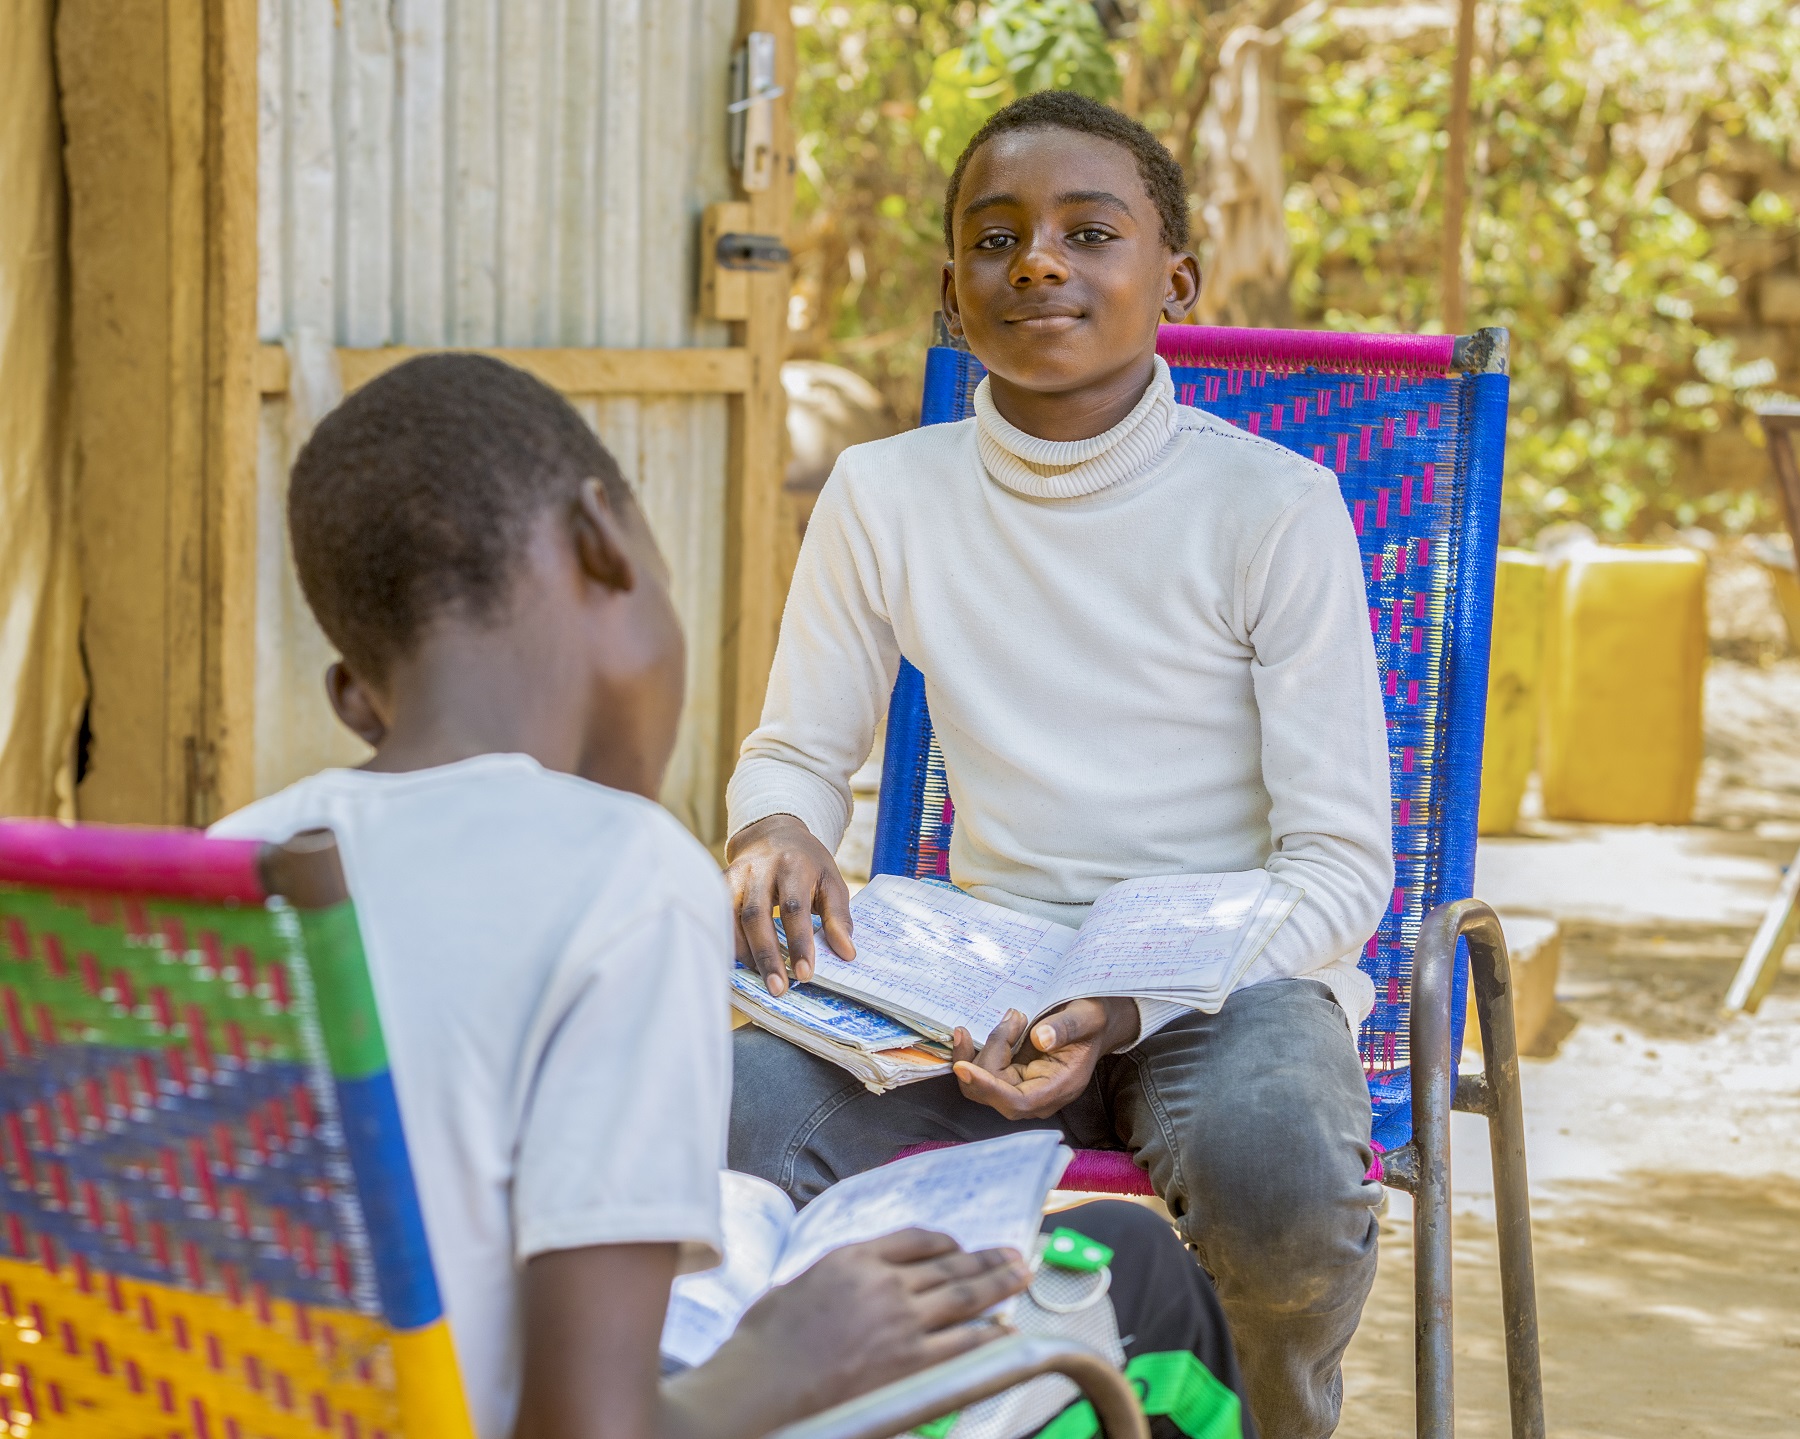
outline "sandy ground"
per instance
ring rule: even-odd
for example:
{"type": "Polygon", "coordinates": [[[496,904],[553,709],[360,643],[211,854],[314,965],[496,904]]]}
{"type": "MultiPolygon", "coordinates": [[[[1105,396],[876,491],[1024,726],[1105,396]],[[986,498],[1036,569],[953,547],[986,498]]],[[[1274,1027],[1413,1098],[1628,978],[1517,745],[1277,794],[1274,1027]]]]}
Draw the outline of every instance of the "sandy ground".
{"type": "MultiPolygon", "coordinates": [[[[1800,845],[1800,660],[1750,666],[1719,659],[1708,677],[1708,753],[1696,826],[1677,829],[1528,824],[1523,835],[1483,842],[1476,891],[1504,908],[1555,915],[1565,926],[1564,970],[1558,993],[1567,1032],[1553,1058],[1523,1061],[1549,1433],[1571,1439],[1687,1435],[1800,1436],[1800,948],[1790,951],[1776,990],[1755,1017],[1724,1021],[1717,1006],[1783,869],[1800,845]]],[[[1459,1114],[1454,1125],[1458,1434],[1477,1439],[1509,1433],[1485,1123],[1459,1114]]],[[[1347,1364],[1343,1439],[1373,1439],[1412,1432],[1412,1326],[1410,1202],[1397,1194],[1384,1221],[1381,1273],[1347,1364]]]]}

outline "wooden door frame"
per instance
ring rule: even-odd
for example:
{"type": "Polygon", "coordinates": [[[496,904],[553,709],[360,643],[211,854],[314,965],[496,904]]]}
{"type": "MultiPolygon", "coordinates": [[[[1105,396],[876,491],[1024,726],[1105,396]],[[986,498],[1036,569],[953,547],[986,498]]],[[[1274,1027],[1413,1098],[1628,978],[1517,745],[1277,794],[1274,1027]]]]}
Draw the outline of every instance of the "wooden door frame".
{"type": "Polygon", "coordinates": [[[232,595],[251,578],[232,536],[255,516],[238,478],[254,471],[255,392],[245,383],[254,337],[255,0],[63,0],[57,19],[57,58],[69,195],[70,339],[78,477],[75,524],[83,600],[82,640],[90,681],[88,768],[77,794],[78,813],[92,820],[198,825],[215,816],[223,737],[236,743],[252,650],[232,640],[232,595]]]}
{"type": "MultiPolygon", "coordinates": [[[[256,0],[206,0],[206,463],[201,525],[204,575],[199,709],[201,732],[192,745],[187,799],[180,812],[154,816],[168,822],[205,823],[254,798],[258,412],[263,396],[287,389],[287,360],[281,347],[261,344],[256,332],[258,45],[256,0]]],[[[787,270],[749,275],[749,317],[731,325],[729,347],[646,350],[549,348],[489,350],[569,394],[724,394],[729,414],[718,730],[720,786],[729,775],[742,740],[760,717],[785,592],[779,530],[786,455],[786,402],[779,375],[786,348],[787,270]]],[[[777,82],[786,93],[773,103],[776,157],[771,188],[735,194],[750,205],[754,231],[788,238],[794,167],[789,102],[795,75],[793,31],[787,6],[777,0],[740,0],[737,41],[756,29],[777,36],[777,82]]],[[[339,349],[345,387],[350,390],[416,351],[388,346],[377,350],[339,349]]],[[[725,821],[722,794],[717,809],[720,842],[725,821]]]]}
{"type": "MultiPolygon", "coordinates": [[[[780,374],[787,344],[788,270],[750,275],[748,318],[732,325],[734,343],[747,351],[750,367],[749,388],[731,400],[725,544],[725,579],[720,678],[719,769],[721,786],[729,780],[743,740],[760,720],[784,602],[786,581],[781,571],[779,526],[787,450],[786,401],[780,374]]],[[[776,83],[785,94],[774,102],[774,181],[768,190],[738,193],[750,206],[752,231],[787,238],[790,229],[795,161],[790,101],[797,79],[794,38],[788,0],[741,0],[737,44],[754,30],[776,36],[776,83]]],[[[728,839],[722,795],[719,810],[720,841],[728,839]]]]}
{"type": "Polygon", "coordinates": [[[203,769],[194,778],[193,823],[210,822],[254,798],[259,407],[257,310],[259,145],[258,0],[207,0],[210,109],[207,154],[209,212],[207,390],[210,417],[206,493],[205,663],[202,674],[203,769]]]}

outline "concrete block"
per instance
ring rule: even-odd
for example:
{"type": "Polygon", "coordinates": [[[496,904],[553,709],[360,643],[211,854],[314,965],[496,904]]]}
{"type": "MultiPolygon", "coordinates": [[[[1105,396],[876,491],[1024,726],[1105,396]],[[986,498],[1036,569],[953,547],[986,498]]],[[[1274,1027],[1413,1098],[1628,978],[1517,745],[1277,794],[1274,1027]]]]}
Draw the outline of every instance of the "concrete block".
{"type": "Polygon", "coordinates": [[[1788,239],[1761,228],[1745,228],[1716,231],[1711,259],[1728,273],[1742,280],[1774,270],[1786,259],[1789,252],[1788,239]]]}
{"type": "MultiPolygon", "coordinates": [[[[1529,1053],[1550,1024],[1556,1009],[1556,989],[1562,957],[1562,931],[1557,921],[1544,917],[1502,913],[1500,918],[1508,949],[1513,979],[1515,1024],[1519,1052],[1529,1053]]],[[[1464,1053],[1481,1053],[1481,1039],[1472,999],[1464,1039],[1464,1053]]]]}
{"type": "Polygon", "coordinates": [[[1759,315],[1765,324],[1800,324],[1800,274],[1775,272],[1764,275],[1759,283],[1759,315]]]}
{"type": "Polygon", "coordinates": [[[1702,296],[1695,299],[1693,317],[1697,323],[1715,328],[1740,323],[1746,318],[1745,289],[1735,278],[1727,277],[1727,293],[1720,296],[1702,296]]]}
{"type": "MultiPolygon", "coordinates": [[[[1733,364],[1740,365],[1764,359],[1772,360],[1779,369],[1787,369],[1791,348],[1789,334],[1786,329],[1767,325],[1737,325],[1722,330],[1720,338],[1729,338],[1733,344],[1733,364]]],[[[1778,274],[1764,277],[1761,283],[1766,287],[1771,281],[1787,278],[1800,280],[1800,277],[1778,274]]]]}
{"type": "Polygon", "coordinates": [[[1751,486],[1766,483],[1768,461],[1766,452],[1753,443],[1738,424],[1728,421],[1718,430],[1707,433],[1701,437],[1699,459],[1702,475],[1711,487],[1721,489],[1736,486],[1751,486]]]}
{"type": "MultiPolygon", "coordinates": [[[[1759,179],[1770,172],[1779,170],[1781,163],[1779,152],[1746,135],[1724,135],[1714,134],[1708,156],[1718,170],[1732,175],[1759,179]]],[[[1745,188],[1755,188],[1746,184],[1745,188]]]]}

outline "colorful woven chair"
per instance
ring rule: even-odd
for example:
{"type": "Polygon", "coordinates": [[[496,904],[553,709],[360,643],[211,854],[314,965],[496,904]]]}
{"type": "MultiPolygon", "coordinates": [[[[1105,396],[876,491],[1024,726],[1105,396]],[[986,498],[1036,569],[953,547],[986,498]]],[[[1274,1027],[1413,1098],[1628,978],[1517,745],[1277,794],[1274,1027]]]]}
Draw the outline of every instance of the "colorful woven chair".
{"type": "MultiPolygon", "coordinates": [[[[331,835],[316,831],[279,846],[207,839],[195,833],[0,822],[0,1435],[113,1439],[474,1439],[450,1335],[442,1310],[359,933],[331,835]]],[[[1145,1419],[1128,1382],[1093,1351],[1068,1342],[1019,1335],[869,1394],[783,1432],[790,1439],[873,1439],[901,1432],[1045,1372],[1075,1379],[1110,1439],[1146,1439],[1145,1419]]]]}
{"type": "MultiPolygon", "coordinates": [[[[1452,1423],[1449,1113],[1454,1106],[1490,1119],[1514,1435],[1538,1439],[1543,1425],[1522,1118],[1508,961],[1498,922],[1471,894],[1508,385],[1506,331],[1488,329],[1468,337],[1346,334],[1164,325],[1157,348],[1171,366],[1179,398],[1325,465],[1336,472],[1362,548],[1390,736],[1396,884],[1391,907],[1360,961],[1376,987],[1377,1003],[1358,1040],[1374,1104],[1375,1177],[1415,1194],[1418,1434],[1447,1439],[1452,1423]],[[1486,1074],[1457,1077],[1471,959],[1486,1074]]],[[[927,678],[903,659],[890,703],[872,871],[946,880],[954,811],[927,704],[927,678]]],[[[933,424],[967,418],[983,368],[941,329],[929,353],[921,420],[933,424]]],[[[1071,1188],[1148,1195],[1149,1180],[1124,1152],[1083,1151],[1064,1180],[1071,1188]]]]}
{"type": "Polygon", "coordinates": [[[0,1319],[0,1430],[46,1436],[217,1439],[473,1439],[435,1279],[360,939],[331,836],[321,831],[275,847],[179,832],[0,823],[0,1319]]]}

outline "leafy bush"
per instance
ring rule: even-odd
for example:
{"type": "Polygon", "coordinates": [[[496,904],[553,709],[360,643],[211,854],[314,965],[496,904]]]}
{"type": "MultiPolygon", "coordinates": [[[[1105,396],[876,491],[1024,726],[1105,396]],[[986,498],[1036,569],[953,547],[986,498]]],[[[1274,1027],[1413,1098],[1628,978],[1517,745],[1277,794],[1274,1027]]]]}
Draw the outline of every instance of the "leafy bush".
{"type": "MultiPolygon", "coordinates": [[[[1779,172],[1791,144],[1800,162],[1800,36],[1784,0],[1483,0],[1478,28],[1466,269],[1471,320],[1513,331],[1514,393],[1508,463],[1508,527],[1516,537],[1548,519],[1578,519],[1617,537],[1696,522],[1736,530],[1771,520],[1761,464],[1710,472],[1698,462],[1703,439],[1755,430],[1746,407],[1780,377],[1771,359],[1739,356],[1733,336],[1749,271],[1720,253],[1722,235],[1766,267],[1792,258],[1800,184],[1721,199],[1699,183],[1724,164],[1737,176],[1779,172]]],[[[1294,4],[1156,0],[1097,7],[1082,0],[922,0],[904,5],[858,1],[796,9],[802,61],[797,101],[801,160],[799,265],[792,319],[797,350],[849,363],[881,384],[902,414],[916,409],[918,376],[939,284],[942,180],[970,133],[1008,98],[1035,88],[1064,85],[1118,103],[1154,129],[1195,174],[1195,135],[1220,39],[1237,23],[1275,24],[1294,4]]],[[[1287,69],[1293,305],[1302,322],[1349,328],[1433,329],[1436,325],[1444,147],[1453,38],[1445,13],[1410,5],[1325,10],[1291,42],[1287,69]]]]}

